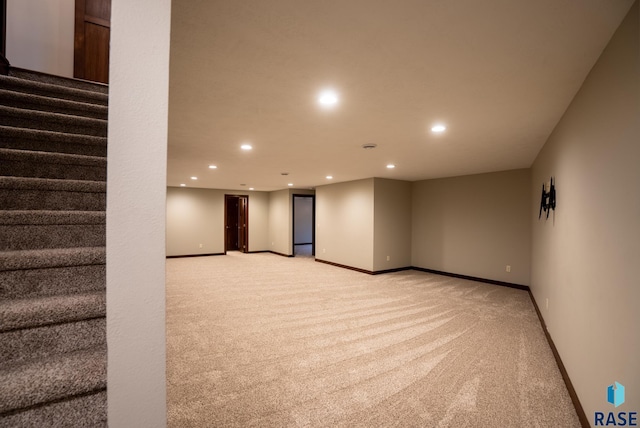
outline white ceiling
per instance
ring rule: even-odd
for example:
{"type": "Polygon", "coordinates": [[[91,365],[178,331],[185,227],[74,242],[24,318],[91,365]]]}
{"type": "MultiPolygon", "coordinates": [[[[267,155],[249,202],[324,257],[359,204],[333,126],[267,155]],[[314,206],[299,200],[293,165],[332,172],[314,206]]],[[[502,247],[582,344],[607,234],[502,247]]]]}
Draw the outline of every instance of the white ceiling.
{"type": "Polygon", "coordinates": [[[383,177],[410,181],[530,167],[533,161],[634,0],[324,0],[214,1],[172,0],[168,185],[228,189],[278,190],[293,182],[295,188],[308,188],[330,183],[324,176],[331,174],[336,182],[372,177],[383,177]],[[328,112],[316,104],[317,93],[324,87],[334,87],[342,97],[338,107],[328,112]],[[437,121],[449,126],[445,134],[434,136],[428,128],[437,121]],[[249,140],[255,149],[243,153],[239,145],[249,140]],[[360,148],[366,142],[379,145],[374,151],[360,148]],[[398,167],[388,171],[386,163],[393,163],[398,167]],[[208,170],[208,164],[218,165],[218,170],[208,170]]]}

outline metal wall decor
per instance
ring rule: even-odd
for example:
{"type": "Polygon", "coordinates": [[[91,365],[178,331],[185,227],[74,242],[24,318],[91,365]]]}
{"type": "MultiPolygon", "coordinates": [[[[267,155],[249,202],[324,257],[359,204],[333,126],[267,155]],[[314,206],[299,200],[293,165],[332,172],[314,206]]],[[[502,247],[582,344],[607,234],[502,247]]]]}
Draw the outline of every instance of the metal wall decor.
{"type": "Polygon", "coordinates": [[[556,193],[553,178],[551,176],[549,184],[547,190],[547,185],[543,182],[542,189],[542,193],[540,205],[539,216],[539,220],[541,217],[544,210],[546,213],[546,218],[548,218],[551,210],[555,210],[556,202],[556,193]]]}

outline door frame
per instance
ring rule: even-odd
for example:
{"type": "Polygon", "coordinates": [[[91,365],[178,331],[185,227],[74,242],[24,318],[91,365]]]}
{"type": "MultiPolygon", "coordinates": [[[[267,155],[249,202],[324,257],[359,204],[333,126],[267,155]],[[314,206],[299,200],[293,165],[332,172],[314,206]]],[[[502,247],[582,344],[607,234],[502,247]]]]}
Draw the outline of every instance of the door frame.
{"type": "MultiPolygon", "coordinates": [[[[225,194],[224,211],[224,253],[226,256],[228,249],[227,244],[228,230],[227,217],[227,213],[228,201],[231,199],[242,199],[245,201],[244,208],[244,213],[245,223],[242,227],[244,228],[243,242],[241,244],[239,236],[238,251],[245,253],[249,252],[249,205],[249,195],[225,194]]],[[[238,219],[240,222],[240,215],[238,215],[238,219]]]]}
{"type": "Polygon", "coordinates": [[[0,74],[4,75],[8,75],[9,73],[10,64],[6,57],[6,32],[7,14],[6,10],[7,4],[6,0],[0,0],[0,74]]]}
{"type": "Polygon", "coordinates": [[[1,28],[0,37],[0,55],[6,58],[6,35],[7,13],[7,0],[0,0],[0,24],[1,28]]]}
{"type": "Polygon", "coordinates": [[[292,216],[291,214],[292,222],[292,233],[291,237],[292,241],[292,250],[294,257],[295,255],[295,205],[297,197],[311,198],[312,200],[312,242],[311,241],[312,249],[312,256],[315,256],[315,249],[316,241],[315,237],[316,233],[316,229],[315,225],[316,221],[315,217],[316,215],[316,198],[314,194],[292,194],[292,216]]]}

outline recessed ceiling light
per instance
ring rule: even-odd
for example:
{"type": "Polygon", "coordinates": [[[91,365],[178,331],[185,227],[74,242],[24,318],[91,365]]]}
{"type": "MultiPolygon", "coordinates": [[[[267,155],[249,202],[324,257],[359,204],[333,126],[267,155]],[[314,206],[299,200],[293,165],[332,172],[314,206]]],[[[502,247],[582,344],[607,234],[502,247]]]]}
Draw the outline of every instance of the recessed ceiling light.
{"type": "Polygon", "coordinates": [[[395,168],[395,165],[393,164],[388,164],[386,167],[386,168],[391,169],[395,168]]]}
{"type": "Polygon", "coordinates": [[[196,180],[199,178],[195,176],[193,176],[189,178],[191,178],[191,180],[196,180]]]}
{"type": "Polygon", "coordinates": [[[437,124],[431,127],[431,131],[435,133],[441,133],[445,131],[446,130],[446,126],[442,124],[437,124]]]}
{"type": "Polygon", "coordinates": [[[325,179],[329,179],[329,180],[333,179],[333,176],[329,175],[325,177],[327,178],[325,179]]]}
{"type": "Polygon", "coordinates": [[[322,107],[326,108],[330,108],[336,106],[339,102],[339,98],[338,94],[335,90],[331,89],[326,89],[321,91],[317,98],[318,102],[322,107]]]}
{"type": "Polygon", "coordinates": [[[184,187],[187,185],[183,183],[182,184],[181,182],[180,187],[184,187]]]}
{"type": "Polygon", "coordinates": [[[288,183],[289,188],[290,187],[293,186],[293,183],[288,183]]]}
{"type": "Polygon", "coordinates": [[[252,187],[250,187],[249,190],[253,190],[251,191],[256,190],[252,187]]]}
{"type": "Polygon", "coordinates": [[[209,165],[208,168],[211,169],[217,169],[217,166],[215,165],[209,165]]]}
{"type": "Polygon", "coordinates": [[[252,150],[252,146],[250,144],[246,143],[241,145],[241,149],[247,151],[252,150]]]}

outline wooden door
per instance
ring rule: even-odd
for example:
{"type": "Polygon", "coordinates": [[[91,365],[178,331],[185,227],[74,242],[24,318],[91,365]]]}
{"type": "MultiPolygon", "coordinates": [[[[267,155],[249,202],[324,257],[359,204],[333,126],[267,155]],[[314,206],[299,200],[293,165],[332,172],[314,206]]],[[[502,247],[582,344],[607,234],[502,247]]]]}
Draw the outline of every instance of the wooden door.
{"type": "Polygon", "coordinates": [[[248,232],[247,228],[248,224],[248,196],[240,196],[238,199],[238,249],[241,251],[246,253],[248,250],[248,232]]]}
{"type": "Polygon", "coordinates": [[[238,223],[239,225],[238,211],[239,201],[237,196],[233,196],[225,195],[225,251],[235,251],[239,249],[238,237],[238,223]]]}
{"type": "Polygon", "coordinates": [[[81,79],[105,83],[109,81],[109,51],[110,29],[111,0],[75,0],[75,26],[74,49],[74,77],[81,79]]]}
{"type": "Polygon", "coordinates": [[[225,251],[237,251],[248,252],[248,196],[229,195],[225,195],[225,251]]]}

